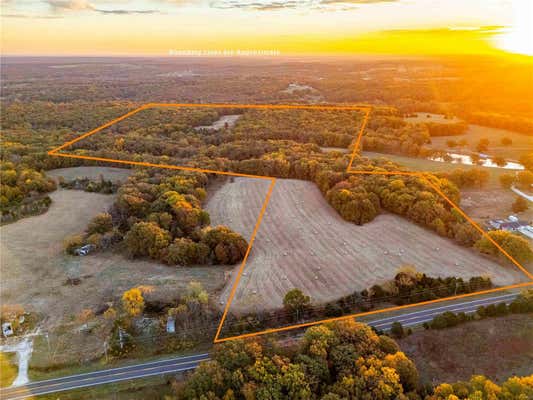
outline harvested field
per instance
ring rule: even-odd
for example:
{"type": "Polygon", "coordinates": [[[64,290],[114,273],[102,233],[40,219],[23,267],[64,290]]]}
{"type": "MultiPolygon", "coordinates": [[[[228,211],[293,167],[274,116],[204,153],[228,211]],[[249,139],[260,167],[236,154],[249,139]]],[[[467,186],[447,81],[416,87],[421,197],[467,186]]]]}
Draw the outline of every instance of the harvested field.
{"type": "MultiPolygon", "coordinates": [[[[464,278],[482,275],[491,277],[496,285],[505,285],[525,281],[525,276],[517,269],[500,265],[470,249],[462,247],[398,216],[388,214],[380,215],[373,222],[360,226],[346,222],[329,206],[316,186],[311,182],[278,179],[232,304],[232,312],[252,311],[257,308],[270,309],[281,307],[283,297],[288,290],[297,287],[312,297],[315,303],[329,301],[392,278],[400,266],[410,264],[431,276],[460,276],[464,278]]],[[[249,210],[248,205],[262,198],[268,186],[267,181],[238,178],[234,182],[219,189],[219,194],[224,194],[225,201],[219,201],[215,207],[212,199],[207,205],[213,224],[225,224],[242,233],[254,225],[258,214],[249,210]]],[[[231,288],[228,284],[222,295],[222,302],[228,298],[231,288]]]]}
{"type": "Polygon", "coordinates": [[[456,327],[442,330],[418,331],[412,335],[399,341],[400,347],[416,364],[421,375],[422,380],[430,383],[453,382],[460,380],[469,380],[472,375],[481,374],[500,383],[513,375],[525,376],[533,373],[533,318],[527,314],[487,319],[469,323],[456,327]],[[442,351],[442,349],[453,349],[453,351],[442,351]]]}
{"type": "Polygon", "coordinates": [[[121,182],[125,182],[129,176],[133,173],[133,169],[118,168],[112,167],[74,167],[70,168],[61,168],[47,171],[46,174],[51,177],[56,178],[62,177],[66,180],[72,180],[78,178],[87,178],[93,180],[100,179],[100,176],[115,183],[121,182]]]}

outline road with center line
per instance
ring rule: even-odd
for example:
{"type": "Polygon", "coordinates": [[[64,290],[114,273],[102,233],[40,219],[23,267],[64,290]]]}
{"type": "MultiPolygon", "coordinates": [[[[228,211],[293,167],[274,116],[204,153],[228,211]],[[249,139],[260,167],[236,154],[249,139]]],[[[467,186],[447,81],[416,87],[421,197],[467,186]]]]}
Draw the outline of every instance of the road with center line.
{"type": "Polygon", "coordinates": [[[181,357],[117,368],[108,369],[47,380],[29,383],[23,386],[4,388],[0,390],[0,398],[12,400],[23,399],[34,396],[94,386],[159,375],[175,373],[195,369],[201,362],[209,359],[209,355],[205,353],[185,357],[181,357]]]}
{"type": "MultiPolygon", "coordinates": [[[[11,400],[16,400],[28,398],[34,396],[59,392],[142,378],[159,375],[163,375],[186,371],[194,369],[203,361],[209,360],[209,353],[204,353],[190,356],[178,357],[117,368],[108,369],[47,380],[28,383],[23,386],[0,389],[0,399],[11,400]]],[[[458,313],[459,312],[472,313],[476,311],[478,307],[501,303],[510,303],[517,297],[519,293],[512,293],[472,300],[441,306],[434,306],[427,309],[379,319],[364,321],[366,323],[380,330],[389,330],[394,322],[401,322],[404,327],[416,326],[431,321],[434,317],[447,311],[458,313]]]]}

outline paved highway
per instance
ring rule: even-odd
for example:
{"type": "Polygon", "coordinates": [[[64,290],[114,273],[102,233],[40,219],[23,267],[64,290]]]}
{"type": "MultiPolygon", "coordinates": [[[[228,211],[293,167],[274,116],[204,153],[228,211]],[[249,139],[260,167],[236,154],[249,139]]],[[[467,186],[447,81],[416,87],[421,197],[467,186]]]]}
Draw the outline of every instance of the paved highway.
{"type": "Polygon", "coordinates": [[[404,327],[408,327],[421,325],[425,322],[430,322],[434,317],[447,311],[457,313],[462,312],[467,313],[473,313],[481,306],[487,306],[491,304],[496,304],[504,302],[509,304],[519,295],[516,293],[494,296],[476,300],[465,301],[458,303],[441,306],[435,306],[427,309],[414,312],[406,313],[396,316],[379,319],[364,321],[366,323],[380,330],[389,330],[394,322],[401,322],[404,327]]]}
{"type": "Polygon", "coordinates": [[[23,399],[34,396],[81,388],[88,387],[134,379],[173,373],[195,369],[201,362],[209,359],[209,354],[198,354],[193,356],[181,357],[123,367],[103,370],[81,374],[73,375],[60,378],[29,383],[23,386],[5,388],[0,390],[0,399],[12,400],[23,399]]]}
{"type": "MultiPolygon", "coordinates": [[[[173,373],[195,369],[201,362],[209,359],[209,355],[205,353],[191,356],[174,358],[117,368],[103,370],[30,383],[23,386],[0,389],[0,399],[15,400],[27,398],[32,396],[46,394],[128,380],[173,373]]],[[[419,325],[430,321],[436,316],[446,311],[472,313],[476,311],[479,306],[485,306],[502,302],[510,303],[517,297],[518,293],[512,293],[475,300],[464,301],[459,303],[431,307],[424,310],[406,313],[391,317],[364,321],[366,323],[382,330],[388,330],[395,321],[401,322],[404,327],[419,325]]]]}

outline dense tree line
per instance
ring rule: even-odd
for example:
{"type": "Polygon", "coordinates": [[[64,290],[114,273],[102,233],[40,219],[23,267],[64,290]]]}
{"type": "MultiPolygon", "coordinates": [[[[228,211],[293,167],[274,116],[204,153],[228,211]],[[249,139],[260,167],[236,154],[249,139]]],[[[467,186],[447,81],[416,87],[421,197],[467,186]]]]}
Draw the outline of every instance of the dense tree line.
{"type": "Polygon", "coordinates": [[[203,363],[178,391],[177,396],[182,399],[313,399],[317,398],[328,399],[354,398],[369,399],[398,399],[419,398],[418,391],[425,391],[419,384],[418,373],[413,362],[402,353],[395,342],[388,337],[376,335],[368,326],[350,320],[342,322],[309,328],[299,342],[297,352],[291,354],[276,346],[268,347],[259,340],[232,341],[215,348],[212,361],[203,363]]]}
{"type": "Polygon", "coordinates": [[[441,178],[445,178],[452,182],[459,188],[481,188],[485,187],[489,180],[490,176],[489,172],[484,169],[479,168],[463,169],[457,168],[450,172],[439,172],[435,174],[437,176],[441,178]]]}
{"type": "Polygon", "coordinates": [[[384,306],[413,304],[421,302],[489,289],[493,287],[491,279],[486,277],[474,276],[467,280],[456,277],[431,277],[416,271],[412,266],[405,266],[400,268],[393,279],[372,286],[361,291],[357,291],[321,305],[313,305],[310,297],[297,288],[289,290],[283,298],[283,309],[267,311],[258,311],[244,315],[229,313],[227,323],[224,329],[225,335],[239,335],[284,325],[341,316],[358,312],[365,312],[384,306]]]}
{"type": "Polygon", "coordinates": [[[496,242],[500,247],[514,258],[520,262],[525,263],[529,262],[533,260],[533,251],[527,239],[508,231],[500,230],[495,230],[487,232],[487,236],[485,236],[476,242],[475,246],[480,252],[491,255],[496,257],[505,258],[504,254],[500,250],[489,238],[496,242]]]}
{"type": "Polygon", "coordinates": [[[87,192],[94,192],[98,193],[109,194],[116,193],[120,186],[120,182],[116,183],[110,180],[106,180],[101,174],[99,179],[95,180],[88,178],[77,178],[70,180],[65,180],[62,176],[58,179],[60,187],[67,189],[83,190],[87,192]]]}
{"type": "Polygon", "coordinates": [[[449,311],[447,311],[433,318],[429,323],[425,323],[424,326],[427,329],[443,329],[456,326],[467,322],[477,320],[494,317],[501,317],[510,314],[516,314],[533,313],[533,292],[530,288],[529,290],[524,290],[518,297],[508,304],[504,302],[496,304],[491,304],[487,306],[479,306],[474,314],[465,314],[464,312],[456,313],[449,311]]]}
{"type": "Polygon", "coordinates": [[[202,202],[205,198],[208,176],[201,173],[179,172],[164,170],[148,169],[137,172],[119,189],[116,201],[110,212],[113,218],[113,223],[124,235],[124,242],[129,253],[134,257],[148,257],[162,261],[171,265],[184,265],[214,263],[219,264],[233,264],[242,260],[248,246],[246,241],[238,234],[223,226],[211,227],[209,215],[202,207],[202,202]]]}
{"type": "Polygon", "coordinates": [[[510,130],[523,133],[529,135],[533,135],[533,119],[518,116],[506,115],[479,111],[470,113],[465,116],[470,123],[491,127],[510,130]]]}
{"type": "Polygon", "coordinates": [[[421,123],[426,126],[429,133],[431,137],[442,136],[458,136],[464,134],[468,128],[468,124],[462,121],[455,123],[447,123],[425,122],[421,123]]]}
{"type": "Polygon", "coordinates": [[[0,161],[0,204],[1,218],[2,222],[10,222],[26,215],[31,215],[40,213],[46,211],[50,203],[50,199],[46,194],[56,189],[56,183],[51,179],[46,177],[44,173],[21,164],[16,164],[12,162],[0,161]]]}
{"type": "Polygon", "coordinates": [[[497,400],[528,399],[533,393],[533,377],[511,378],[499,386],[482,376],[475,376],[468,382],[446,383],[434,386],[421,382],[416,365],[400,349],[397,343],[390,337],[376,334],[366,325],[350,320],[310,327],[293,346],[282,346],[283,341],[255,339],[235,340],[216,346],[211,360],[201,364],[184,384],[175,385],[176,399],[191,400],[210,399],[214,400],[247,399],[311,399],[334,400],[348,399],[377,400],[443,400],[484,398],[497,400]]]}
{"type": "Polygon", "coordinates": [[[363,150],[372,151],[413,156],[420,156],[424,154],[424,150],[423,146],[430,143],[430,134],[426,126],[422,124],[410,124],[391,110],[379,108],[381,109],[374,109],[362,139],[363,150]]]}

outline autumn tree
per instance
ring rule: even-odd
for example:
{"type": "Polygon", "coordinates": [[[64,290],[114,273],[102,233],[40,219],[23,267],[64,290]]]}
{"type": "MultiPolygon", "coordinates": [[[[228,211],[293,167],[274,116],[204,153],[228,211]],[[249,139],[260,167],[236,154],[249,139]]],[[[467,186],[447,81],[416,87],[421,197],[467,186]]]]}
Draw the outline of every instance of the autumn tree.
{"type": "Polygon", "coordinates": [[[242,236],[225,226],[219,226],[215,227],[208,227],[203,229],[201,235],[201,242],[213,251],[214,261],[217,264],[234,264],[242,260],[247,252],[248,244],[242,236]]]}
{"type": "Polygon", "coordinates": [[[103,234],[109,231],[113,228],[112,218],[109,213],[101,213],[96,216],[93,219],[89,224],[87,228],[87,234],[91,235],[96,233],[103,234]]]}
{"type": "Polygon", "coordinates": [[[520,163],[528,170],[533,172],[533,152],[531,152],[529,153],[523,154],[520,158],[520,163]]]}
{"type": "Polygon", "coordinates": [[[504,157],[500,156],[496,156],[492,158],[492,161],[499,167],[503,167],[507,164],[507,160],[504,157]]]}
{"type": "Polygon", "coordinates": [[[502,187],[507,189],[511,187],[515,181],[515,175],[513,174],[509,174],[505,173],[505,174],[500,175],[499,179],[502,187]]]}
{"type": "Polygon", "coordinates": [[[186,266],[196,264],[205,264],[208,262],[210,251],[209,247],[203,243],[197,243],[188,238],[176,238],[172,244],[167,248],[164,254],[164,261],[170,265],[182,265],[186,266]]]}
{"type": "Polygon", "coordinates": [[[525,189],[530,189],[533,184],[533,172],[531,171],[522,171],[517,174],[517,181],[520,186],[525,189]]]}
{"type": "Polygon", "coordinates": [[[153,222],[138,222],[129,230],[124,239],[129,253],[133,256],[149,256],[157,259],[165,248],[168,247],[170,240],[170,236],[169,232],[161,228],[153,222]]]}
{"type": "Polygon", "coordinates": [[[489,139],[485,138],[481,138],[478,143],[476,147],[477,152],[481,153],[484,152],[488,150],[489,142],[490,144],[489,139]]]}
{"type": "Polygon", "coordinates": [[[529,205],[527,200],[520,196],[517,196],[515,200],[512,205],[512,208],[513,212],[518,213],[525,211],[529,208],[529,205]]]}
{"type": "Polygon", "coordinates": [[[502,230],[495,230],[487,233],[487,236],[482,237],[475,245],[478,250],[483,253],[501,257],[503,254],[493,242],[493,241],[506,251],[510,256],[521,262],[528,262],[533,260],[533,252],[527,240],[522,237],[510,232],[502,230]]]}
{"type": "Polygon", "coordinates": [[[122,306],[127,315],[131,317],[136,317],[142,314],[145,304],[142,292],[139,288],[133,288],[123,293],[121,300],[122,306]]]}
{"type": "Polygon", "coordinates": [[[507,137],[503,137],[501,140],[501,144],[504,146],[508,146],[512,145],[513,142],[511,138],[507,137]]]}

